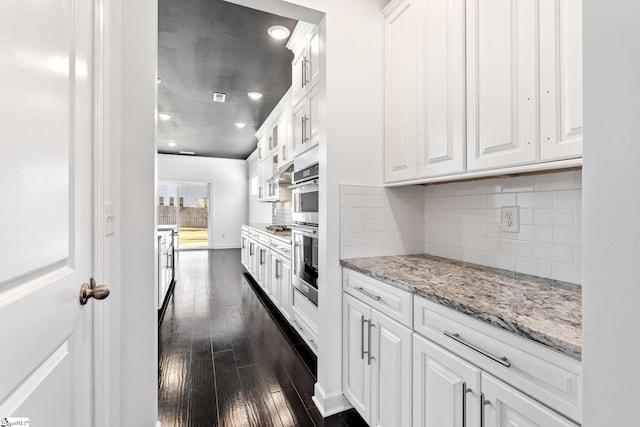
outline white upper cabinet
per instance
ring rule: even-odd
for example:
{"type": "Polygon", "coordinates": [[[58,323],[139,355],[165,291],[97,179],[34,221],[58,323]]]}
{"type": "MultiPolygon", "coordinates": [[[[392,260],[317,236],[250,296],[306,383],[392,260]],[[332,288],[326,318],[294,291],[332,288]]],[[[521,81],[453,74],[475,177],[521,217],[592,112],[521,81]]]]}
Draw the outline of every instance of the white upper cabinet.
{"type": "Polygon", "coordinates": [[[535,162],[538,156],[538,117],[539,105],[537,81],[538,1],[532,0],[467,0],[467,164],[468,170],[490,169],[535,162]]]}
{"type": "Polygon", "coordinates": [[[294,52],[294,58],[292,64],[292,101],[294,105],[301,101],[310,89],[317,84],[320,78],[320,39],[317,27],[311,24],[301,22],[296,26],[287,46],[294,52]]]}
{"type": "Polygon", "coordinates": [[[418,66],[417,44],[419,37],[419,17],[417,0],[393,0],[385,10],[385,178],[386,182],[409,180],[417,177],[417,146],[418,66]]]}
{"type": "Polygon", "coordinates": [[[582,0],[540,0],[540,77],[541,115],[540,119],[541,137],[540,155],[542,160],[553,160],[582,156],[583,114],[582,75],[582,0]]]}
{"type": "Polygon", "coordinates": [[[466,111],[465,88],[465,0],[426,0],[419,3],[419,15],[422,20],[419,49],[423,54],[417,56],[422,59],[419,64],[419,87],[418,91],[419,107],[419,133],[418,144],[419,166],[418,174],[421,178],[465,172],[466,125],[465,120],[466,111]]]}
{"type": "Polygon", "coordinates": [[[473,178],[498,174],[538,171],[581,166],[582,148],[582,0],[392,0],[384,10],[385,28],[385,182],[431,182],[473,178]]]}

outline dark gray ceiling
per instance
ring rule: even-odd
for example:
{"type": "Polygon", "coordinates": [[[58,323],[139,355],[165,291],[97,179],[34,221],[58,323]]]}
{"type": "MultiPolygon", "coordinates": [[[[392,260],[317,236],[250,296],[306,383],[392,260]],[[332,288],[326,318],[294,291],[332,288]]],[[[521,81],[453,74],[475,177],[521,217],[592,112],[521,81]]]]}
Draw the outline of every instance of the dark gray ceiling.
{"type": "Polygon", "coordinates": [[[294,54],[284,46],[288,40],[276,40],[267,35],[267,29],[273,25],[282,25],[292,31],[297,21],[219,0],[159,0],[158,74],[162,81],[158,86],[158,110],[172,115],[169,121],[158,120],[158,152],[163,153],[177,153],[181,151],[193,151],[199,156],[244,159],[256,148],[255,132],[291,85],[291,62],[294,54]],[[227,93],[227,102],[223,104],[211,101],[213,92],[227,93]],[[263,98],[257,101],[251,100],[246,93],[254,90],[264,93],[263,98]],[[248,124],[240,130],[234,124],[237,120],[248,124]],[[178,144],[172,148],[167,144],[172,141],[178,144]]]}

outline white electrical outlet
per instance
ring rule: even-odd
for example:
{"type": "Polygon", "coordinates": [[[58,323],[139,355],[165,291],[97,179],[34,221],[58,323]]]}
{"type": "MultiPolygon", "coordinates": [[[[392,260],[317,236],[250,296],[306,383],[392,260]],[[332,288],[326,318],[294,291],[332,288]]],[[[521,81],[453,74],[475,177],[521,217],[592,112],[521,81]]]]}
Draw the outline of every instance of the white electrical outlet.
{"type": "Polygon", "coordinates": [[[501,213],[502,231],[507,232],[519,232],[519,206],[510,206],[501,208],[501,213]]]}

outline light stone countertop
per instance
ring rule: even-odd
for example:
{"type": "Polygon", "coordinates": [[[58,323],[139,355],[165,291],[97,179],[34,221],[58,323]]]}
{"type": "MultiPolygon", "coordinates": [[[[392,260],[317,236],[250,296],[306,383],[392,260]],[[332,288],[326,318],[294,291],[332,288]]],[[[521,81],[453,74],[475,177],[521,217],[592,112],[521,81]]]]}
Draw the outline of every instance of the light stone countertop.
{"type": "Polygon", "coordinates": [[[579,360],[582,352],[582,307],[581,286],[573,284],[427,255],[406,255],[347,259],[341,260],[342,266],[406,290],[500,328],[537,342],[579,360]]]}
{"type": "Polygon", "coordinates": [[[265,228],[272,224],[252,223],[249,224],[244,224],[244,226],[255,229],[257,231],[273,236],[282,240],[288,243],[291,243],[291,231],[276,232],[270,231],[265,228]]]}

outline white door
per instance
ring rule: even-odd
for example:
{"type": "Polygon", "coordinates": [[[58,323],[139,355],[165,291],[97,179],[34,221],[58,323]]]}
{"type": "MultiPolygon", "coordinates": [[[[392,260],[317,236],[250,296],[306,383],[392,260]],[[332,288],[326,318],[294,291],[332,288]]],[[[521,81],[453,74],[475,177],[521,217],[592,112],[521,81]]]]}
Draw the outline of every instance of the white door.
{"type": "Polygon", "coordinates": [[[414,333],[413,344],[413,427],[480,427],[480,389],[481,373],[480,369],[468,363],[450,352],[419,336],[414,333]]]}
{"type": "Polygon", "coordinates": [[[32,426],[92,426],[92,308],[95,300],[80,306],[79,295],[81,284],[88,281],[92,274],[93,232],[92,158],[93,82],[93,2],[86,0],[4,0],[0,4],[0,119],[3,135],[0,170],[3,204],[2,212],[3,234],[0,249],[0,339],[0,417],[28,417],[32,426]]]}
{"type": "Polygon", "coordinates": [[[538,113],[539,109],[538,90],[538,2],[530,0],[467,0],[467,170],[488,169],[537,162],[539,141],[538,113]]]}
{"type": "Polygon", "coordinates": [[[490,375],[482,373],[482,387],[484,395],[484,426],[489,427],[577,427],[577,425],[542,405],[536,401],[490,375]]]}
{"type": "Polygon", "coordinates": [[[412,413],[412,331],[406,327],[375,310],[372,310],[371,323],[371,342],[370,346],[372,358],[371,367],[371,405],[372,403],[370,426],[375,427],[403,427],[411,425],[412,413]]]}
{"type": "Polygon", "coordinates": [[[416,178],[417,172],[417,103],[418,77],[417,72],[418,56],[417,45],[419,34],[419,13],[417,6],[417,0],[405,0],[397,2],[396,7],[385,16],[385,84],[385,144],[385,182],[401,181],[416,178]]]}
{"type": "Polygon", "coordinates": [[[368,339],[368,331],[371,309],[367,305],[343,292],[343,387],[345,396],[362,417],[369,423],[371,406],[371,387],[369,357],[370,343],[368,339]]]}

